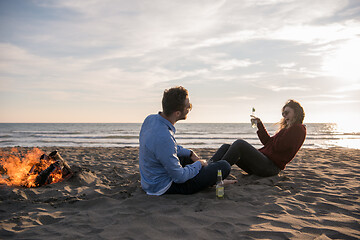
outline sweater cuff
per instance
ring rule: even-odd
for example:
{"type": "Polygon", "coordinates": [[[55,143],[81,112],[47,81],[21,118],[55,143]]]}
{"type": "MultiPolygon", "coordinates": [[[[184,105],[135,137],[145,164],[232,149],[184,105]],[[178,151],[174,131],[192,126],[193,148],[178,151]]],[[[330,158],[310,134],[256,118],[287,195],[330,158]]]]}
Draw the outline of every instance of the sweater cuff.
{"type": "Polygon", "coordinates": [[[199,161],[194,162],[192,165],[195,166],[196,169],[200,171],[200,170],[202,167],[201,162],[199,161]]]}
{"type": "Polygon", "coordinates": [[[183,148],[178,152],[178,156],[189,157],[191,153],[191,150],[184,148],[183,148]]]}

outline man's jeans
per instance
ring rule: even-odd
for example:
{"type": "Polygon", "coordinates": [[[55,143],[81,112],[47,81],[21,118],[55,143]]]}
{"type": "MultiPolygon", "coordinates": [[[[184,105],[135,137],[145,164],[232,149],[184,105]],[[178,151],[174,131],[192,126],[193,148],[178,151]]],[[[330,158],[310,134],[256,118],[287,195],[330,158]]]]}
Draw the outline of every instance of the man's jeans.
{"type": "MultiPolygon", "coordinates": [[[[221,170],[223,179],[224,179],[229,175],[231,168],[230,164],[226,160],[221,160],[213,163],[209,163],[207,167],[202,167],[199,173],[193,178],[183,183],[172,183],[171,187],[167,190],[166,194],[192,194],[200,191],[208,187],[215,185],[217,180],[217,174],[218,170],[221,170]]],[[[193,161],[188,157],[180,157],[180,162],[182,166],[193,163],[193,161]]]]}
{"type": "Polygon", "coordinates": [[[245,140],[239,139],[231,145],[225,144],[221,146],[210,160],[210,162],[216,162],[220,160],[225,160],[231,165],[235,164],[249,174],[252,174],[263,177],[267,177],[277,175],[281,170],[268,158],[262,153],[247,142],[245,140]]]}

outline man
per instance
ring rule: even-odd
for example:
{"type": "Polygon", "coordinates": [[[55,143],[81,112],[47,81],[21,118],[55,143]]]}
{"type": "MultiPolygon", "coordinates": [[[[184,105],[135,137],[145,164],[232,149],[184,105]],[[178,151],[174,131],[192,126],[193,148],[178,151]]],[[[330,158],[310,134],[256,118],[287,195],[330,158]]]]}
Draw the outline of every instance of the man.
{"type": "Polygon", "coordinates": [[[192,194],[215,184],[217,179],[217,171],[222,169],[222,175],[224,179],[229,175],[231,167],[225,160],[221,160],[208,165],[206,161],[199,158],[196,153],[177,144],[175,137],[176,130],[174,125],[177,121],[186,119],[189,112],[192,108],[188,95],[188,91],[184,88],[180,86],[169,89],[164,91],[162,102],[163,111],[157,114],[149,115],[144,121],[140,133],[139,164],[141,179],[141,185],[144,191],[150,195],[175,194],[192,194]]]}

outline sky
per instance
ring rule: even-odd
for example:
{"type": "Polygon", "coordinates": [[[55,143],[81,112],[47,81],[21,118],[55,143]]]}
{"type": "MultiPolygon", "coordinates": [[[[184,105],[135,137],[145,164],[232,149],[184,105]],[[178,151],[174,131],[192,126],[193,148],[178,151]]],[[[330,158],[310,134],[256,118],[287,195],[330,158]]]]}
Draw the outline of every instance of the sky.
{"type": "Polygon", "coordinates": [[[360,123],[360,1],[356,0],[185,0],[178,1],[160,0],[60,0],[0,0],[0,122],[142,122],[146,116],[160,111],[163,90],[180,85],[188,89],[193,108],[186,122],[249,122],[252,106],[263,122],[278,122],[281,117],[281,109],[288,99],[294,99],[300,102],[305,111],[305,123],[318,122],[322,123],[333,122],[354,126],[360,123]]]}

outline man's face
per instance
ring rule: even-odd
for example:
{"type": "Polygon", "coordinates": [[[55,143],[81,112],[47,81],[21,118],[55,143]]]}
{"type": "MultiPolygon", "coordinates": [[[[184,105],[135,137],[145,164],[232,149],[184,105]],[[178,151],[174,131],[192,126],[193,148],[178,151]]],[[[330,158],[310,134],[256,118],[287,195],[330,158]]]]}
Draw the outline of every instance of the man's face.
{"type": "Polygon", "coordinates": [[[179,120],[184,120],[186,119],[188,114],[191,110],[192,108],[192,104],[190,102],[188,97],[186,97],[185,102],[185,107],[181,113],[179,117],[179,120]]]}

